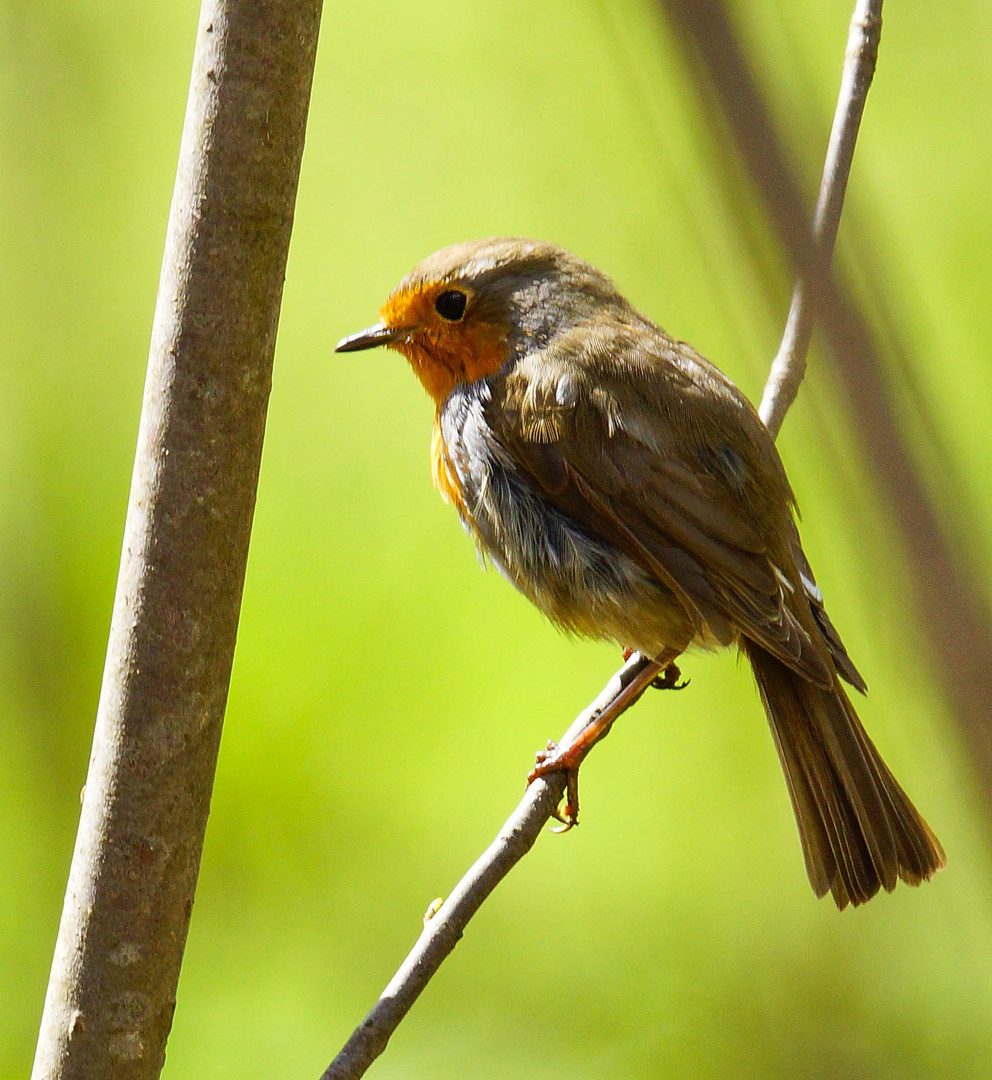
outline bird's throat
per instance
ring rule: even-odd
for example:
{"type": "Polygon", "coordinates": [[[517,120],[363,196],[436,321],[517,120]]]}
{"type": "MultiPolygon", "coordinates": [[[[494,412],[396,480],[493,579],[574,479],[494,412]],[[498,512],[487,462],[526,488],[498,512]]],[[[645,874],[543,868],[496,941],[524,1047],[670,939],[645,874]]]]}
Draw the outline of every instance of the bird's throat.
{"type": "Polygon", "coordinates": [[[406,356],[419,380],[439,408],[457,385],[476,381],[498,371],[507,356],[506,338],[490,327],[476,327],[465,333],[460,328],[450,330],[439,336],[418,334],[396,345],[406,356]]]}

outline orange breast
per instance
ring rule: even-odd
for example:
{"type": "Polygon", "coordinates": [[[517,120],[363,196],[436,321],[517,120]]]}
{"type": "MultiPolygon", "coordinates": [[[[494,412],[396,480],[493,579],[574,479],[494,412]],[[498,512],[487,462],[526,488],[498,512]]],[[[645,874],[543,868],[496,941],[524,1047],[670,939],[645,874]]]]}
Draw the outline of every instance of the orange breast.
{"type": "Polygon", "coordinates": [[[445,501],[453,505],[464,518],[466,512],[457,476],[451,464],[441,429],[440,416],[436,416],[433,428],[431,446],[432,478],[435,486],[445,501]]]}

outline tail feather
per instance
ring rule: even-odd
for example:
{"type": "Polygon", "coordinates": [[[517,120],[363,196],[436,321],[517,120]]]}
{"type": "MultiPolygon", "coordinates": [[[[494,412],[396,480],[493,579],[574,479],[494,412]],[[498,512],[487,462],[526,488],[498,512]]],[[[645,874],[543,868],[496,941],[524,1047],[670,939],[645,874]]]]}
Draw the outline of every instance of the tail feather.
{"type": "Polygon", "coordinates": [[[831,689],[820,687],[787,667],[756,644],[746,641],[743,648],[752,664],[786,778],[800,835],[809,880],[817,897],[831,892],[838,907],[866,902],[882,888],[892,892],[899,878],[914,886],[928,879],[946,863],[941,845],[890,772],[863,727],[837,676],[831,689]]]}

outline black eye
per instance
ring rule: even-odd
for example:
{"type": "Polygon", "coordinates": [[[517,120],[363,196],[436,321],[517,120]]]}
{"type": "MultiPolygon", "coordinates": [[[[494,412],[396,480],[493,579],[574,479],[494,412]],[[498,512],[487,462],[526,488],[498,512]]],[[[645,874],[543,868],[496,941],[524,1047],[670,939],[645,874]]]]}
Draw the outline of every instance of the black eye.
{"type": "Polygon", "coordinates": [[[449,290],[442,292],[435,300],[435,310],[445,319],[452,322],[457,322],[462,318],[465,312],[467,301],[467,297],[464,292],[457,290],[449,290]]]}

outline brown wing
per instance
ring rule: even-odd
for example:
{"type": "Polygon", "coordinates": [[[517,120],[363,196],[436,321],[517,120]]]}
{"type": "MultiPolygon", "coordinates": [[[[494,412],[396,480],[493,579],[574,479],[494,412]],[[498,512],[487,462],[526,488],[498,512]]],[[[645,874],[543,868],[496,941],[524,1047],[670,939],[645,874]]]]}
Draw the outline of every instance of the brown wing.
{"type": "Polygon", "coordinates": [[[702,639],[728,643],[742,634],[819,686],[831,686],[834,647],[847,663],[836,667],[864,687],[825,615],[818,621],[802,578],[805,572],[814,591],[792,518],[792,493],[772,441],[749,403],[719,372],[691,350],[653,330],[618,326],[566,334],[545,351],[523,358],[494,387],[486,418],[525,476],[560,510],[623,550],[677,594],[702,639]]]}

